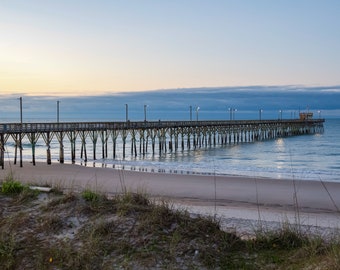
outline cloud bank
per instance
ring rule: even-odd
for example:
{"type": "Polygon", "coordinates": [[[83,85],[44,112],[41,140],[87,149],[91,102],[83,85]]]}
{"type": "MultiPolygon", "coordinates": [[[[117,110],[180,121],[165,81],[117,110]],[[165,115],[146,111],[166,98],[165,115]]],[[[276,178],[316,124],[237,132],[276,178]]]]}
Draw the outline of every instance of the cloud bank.
{"type": "MultiPolygon", "coordinates": [[[[202,119],[229,119],[229,108],[237,109],[236,119],[257,119],[259,110],[263,110],[262,119],[275,119],[278,115],[278,111],[282,110],[284,118],[289,118],[298,115],[298,111],[309,110],[323,117],[340,117],[340,86],[309,87],[299,86],[250,86],[246,87],[217,87],[172,89],[138,92],[132,92],[118,93],[94,96],[73,97],[67,96],[54,97],[48,96],[23,96],[23,109],[24,121],[31,122],[37,122],[38,120],[55,121],[58,100],[60,109],[60,121],[124,121],[126,116],[126,103],[128,107],[128,118],[132,121],[144,120],[144,105],[148,105],[146,112],[148,120],[188,120],[190,116],[190,105],[192,109],[192,117],[202,119]],[[195,112],[197,107],[200,107],[199,113],[195,112]]],[[[0,121],[13,122],[18,121],[20,112],[18,95],[0,95],[0,121]]]]}

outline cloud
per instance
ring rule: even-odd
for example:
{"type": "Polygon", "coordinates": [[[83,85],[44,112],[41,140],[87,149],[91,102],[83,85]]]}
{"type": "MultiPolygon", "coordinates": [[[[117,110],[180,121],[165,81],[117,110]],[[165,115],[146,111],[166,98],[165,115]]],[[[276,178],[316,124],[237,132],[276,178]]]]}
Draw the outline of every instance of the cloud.
{"type": "MultiPolygon", "coordinates": [[[[244,119],[257,117],[259,108],[264,110],[263,116],[269,118],[276,118],[278,110],[283,110],[286,114],[307,109],[313,111],[322,110],[323,116],[327,115],[327,111],[332,112],[331,116],[336,118],[336,114],[340,109],[340,86],[311,87],[297,86],[251,86],[247,87],[217,87],[157,90],[153,91],[119,93],[94,96],[83,96],[75,97],[66,96],[62,97],[40,96],[23,96],[24,121],[37,121],[43,119],[55,122],[56,114],[56,101],[60,100],[60,121],[97,121],[101,120],[116,121],[125,119],[125,104],[128,104],[129,112],[129,119],[137,121],[144,119],[144,104],[148,105],[147,111],[148,119],[153,120],[187,120],[189,116],[189,106],[193,107],[193,112],[197,106],[201,107],[199,112],[201,119],[224,119],[228,117],[228,108],[237,108],[237,117],[244,119]]],[[[17,120],[19,113],[19,101],[17,95],[0,95],[0,116],[3,121],[12,121],[17,120]]]]}

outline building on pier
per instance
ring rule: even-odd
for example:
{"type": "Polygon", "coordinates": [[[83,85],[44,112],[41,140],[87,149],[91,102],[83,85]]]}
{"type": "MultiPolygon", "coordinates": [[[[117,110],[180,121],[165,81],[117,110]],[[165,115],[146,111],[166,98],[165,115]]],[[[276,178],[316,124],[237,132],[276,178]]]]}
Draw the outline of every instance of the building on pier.
{"type": "Polygon", "coordinates": [[[300,116],[300,120],[309,120],[313,118],[313,113],[309,112],[302,112],[298,115],[300,116]]]}

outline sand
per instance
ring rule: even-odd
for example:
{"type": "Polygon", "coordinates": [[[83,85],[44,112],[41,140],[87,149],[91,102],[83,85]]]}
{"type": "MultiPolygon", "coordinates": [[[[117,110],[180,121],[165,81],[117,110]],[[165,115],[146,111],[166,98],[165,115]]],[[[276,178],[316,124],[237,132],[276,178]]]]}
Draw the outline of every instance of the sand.
{"type": "Polygon", "coordinates": [[[303,225],[320,227],[324,229],[331,228],[337,228],[340,221],[340,183],[315,181],[259,178],[251,178],[236,176],[190,175],[157,173],[123,170],[66,164],[55,163],[50,165],[43,163],[38,163],[34,166],[25,162],[22,168],[18,165],[6,164],[5,169],[0,171],[0,181],[12,173],[17,180],[36,185],[43,185],[47,184],[77,191],[87,188],[110,194],[120,192],[124,190],[144,192],[154,197],[169,199],[176,207],[187,208],[190,212],[209,215],[216,215],[222,219],[225,227],[232,227],[236,230],[241,231],[253,230],[257,223],[268,222],[282,224],[283,221],[296,222],[303,225]]]}

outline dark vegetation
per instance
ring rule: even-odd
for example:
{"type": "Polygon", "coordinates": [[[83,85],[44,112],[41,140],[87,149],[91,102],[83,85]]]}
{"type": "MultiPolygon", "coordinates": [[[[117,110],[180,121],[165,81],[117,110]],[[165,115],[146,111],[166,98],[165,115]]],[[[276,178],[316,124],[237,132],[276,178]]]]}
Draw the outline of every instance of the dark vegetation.
{"type": "Polygon", "coordinates": [[[340,269],[340,244],[336,238],[326,241],[319,237],[305,235],[287,223],[279,231],[258,231],[253,239],[241,239],[237,235],[221,230],[218,220],[191,214],[183,210],[174,209],[169,202],[161,201],[152,201],[146,194],[124,192],[110,198],[87,189],[81,193],[69,192],[65,194],[60,190],[53,190],[49,193],[40,193],[11,179],[5,179],[2,183],[0,195],[0,269],[205,269],[340,269]]]}

